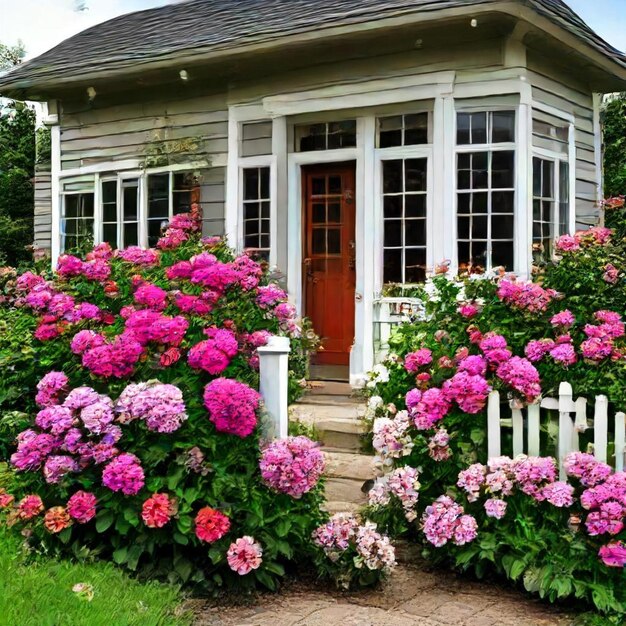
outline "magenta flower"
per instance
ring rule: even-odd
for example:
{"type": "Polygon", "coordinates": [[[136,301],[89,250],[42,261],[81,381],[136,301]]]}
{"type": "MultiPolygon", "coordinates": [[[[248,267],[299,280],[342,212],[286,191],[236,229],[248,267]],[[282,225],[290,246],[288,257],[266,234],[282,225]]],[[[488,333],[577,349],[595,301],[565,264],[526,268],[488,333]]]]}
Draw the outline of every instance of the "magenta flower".
{"type": "Polygon", "coordinates": [[[78,491],[69,498],[67,505],[67,511],[71,518],[81,524],[87,523],[95,517],[96,513],[96,507],[97,501],[96,496],[92,493],[84,491],[78,491]]]}
{"type": "Polygon", "coordinates": [[[210,382],[205,388],[204,395],[204,403],[209,413],[210,420],[215,426],[218,431],[236,435],[242,438],[252,433],[257,424],[256,412],[260,402],[260,396],[258,392],[243,383],[232,379],[220,378],[210,382]]]}
{"type": "Polygon", "coordinates": [[[433,360],[432,353],[429,349],[423,348],[417,351],[407,354],[405,358],[404,365],[405,369],[410,373],[417,373],[420,368],[431,364],[433,360]]]}
{"type": "Polygon", "coordinates": [[[126,495],[135,495],[141,490],[144,485],[144,473],[139,460],[135,455],[128,453],[124,453],[114,458],[104,469],[102,475],[102,481],[103,485],[115,492],[120,491],[126,495]]]}
{"type": "Polygon", "coordinates": [[[62,372],[51,371],[41,379],[37,385],[37,394],[35,400],[40,407],[45,407],[50,405],[59,403],[61,394],[65,393],[69,382],[67,376],[62,372]]]}
{"type": "Polygon", "coordinates": [[[626,566],[626,547],[623,542],[619,541],[601,547],[599,551],[599,555],[605,565],[612,567],[620,567],[622,568],[626,566]]]}

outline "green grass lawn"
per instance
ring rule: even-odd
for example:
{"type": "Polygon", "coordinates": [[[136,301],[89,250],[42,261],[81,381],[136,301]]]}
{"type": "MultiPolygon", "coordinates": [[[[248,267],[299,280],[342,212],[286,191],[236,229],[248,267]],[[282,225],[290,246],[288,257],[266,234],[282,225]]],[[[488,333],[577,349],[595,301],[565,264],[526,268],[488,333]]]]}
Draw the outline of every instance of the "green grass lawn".
{"type": "Polygon", "coordinates": [[[27,556],[22,549],[19,534],[0,526],[0,626],[185,626],[191,623],[189,615],[181,615],[180,606],[181,598],[175,588],[157,583],[142,583],[131,578],[108,562],[82,563],[27,556]],[[72,590],[79,583],[88,584],[94,593],[91,601],[72,590]]]}

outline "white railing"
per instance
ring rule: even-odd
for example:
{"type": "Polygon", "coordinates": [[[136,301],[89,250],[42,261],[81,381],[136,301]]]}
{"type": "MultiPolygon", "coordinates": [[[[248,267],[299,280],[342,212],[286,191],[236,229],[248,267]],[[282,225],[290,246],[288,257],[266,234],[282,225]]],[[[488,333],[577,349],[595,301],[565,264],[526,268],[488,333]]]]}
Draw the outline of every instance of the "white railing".
{"type": "MultiPolygon", "coordinates": [[[[561,478],[565,477],[563,459],[571,452],[580,450],[579,435],[589,429],[594,430],[593,454],[599,460],[607,463],[609,426],[608,399],[601,395],[595,398],[594,416],[592,420],[587,419],[587,399],[583,397],[574,400],[572,386],[565,382],[560,384],[558,398],[544,397],[540,403],[528,405],[525,412],[514,402],[510,403],[511,418],[502,419],[500,394],[497,390],[490,393],[488,404],[488,452],[489,458],[501,456],[501,439],[503,426],[511,426],[513,433],[513,455],[526,454],[533,456],[541,456],[540,434],[542,410],[558,411],[559,415],[557,446],[557,452],[561,478]],[[524,431],[526,431],[526,446],[524,446],[524,431]]],[[[626,416],[622,411],[614,415],[614,465],[617,472],[623,470],[626,445],[626,416]]]]}
{"type": "Polygon", "coordinates": [[[267,419],[263,426],[265,436],[270,439],[275,438],[283,438],[288,436],[288,401],[289,367],[290,342],[288,337],[271,336],[267,345],[258,348],[260,381],[259,390],[262,397],[267,414],[267,419]]]}

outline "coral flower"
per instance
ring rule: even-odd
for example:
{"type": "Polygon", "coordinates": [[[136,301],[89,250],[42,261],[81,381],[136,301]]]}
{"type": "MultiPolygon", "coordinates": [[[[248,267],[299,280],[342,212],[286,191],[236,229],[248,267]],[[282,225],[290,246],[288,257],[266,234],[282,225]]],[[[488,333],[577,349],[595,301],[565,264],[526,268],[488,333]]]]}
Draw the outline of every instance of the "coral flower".
{"type": "Polygon", "coordinates": [[[251,536],[245,536],[238,539],[230,545],[227,554],[227,560],[229,565],[232,570],[243,576],[247,574],[251,571],[259,568],[262,562],[262,548],[251,536]]]}
{"type": "Polygon", "coordinates": [[[221,512],[209,507],[204,507],[198,513],[195,519],[195,531],[196,535],[200,540],[208,543],[212,543],[223,537],[230,530],[230,519],[221,512]]]}
{"type": "Polygon", "coordinates": [[[57,506],[51,508],[45,513],[44,520],[44,526],[49,532],[54,534],[59,533],[67,528],[72,524],[72,520],[65,507],[57,506]]]}
{"type": "Polygon", "coordinates": [[[145,501],[142,508],[142,518],[146,526],[150,528],[161,528],[167,524],[175,512],[175,502],[169,498],[167,494],[153,494],[150,498],[145,501]]]}

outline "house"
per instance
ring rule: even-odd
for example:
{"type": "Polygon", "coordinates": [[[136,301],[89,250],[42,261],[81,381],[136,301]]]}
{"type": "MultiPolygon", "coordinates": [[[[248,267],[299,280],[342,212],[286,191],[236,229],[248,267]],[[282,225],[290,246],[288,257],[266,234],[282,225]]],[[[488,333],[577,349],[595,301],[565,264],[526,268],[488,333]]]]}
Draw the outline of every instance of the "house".
{"type": "Polygon", "coordinates": [[[527,276],[535,254],[549,255],[554,236],[596,222],[602,183],[599,109],[601,94],[626,89],[626,57],[602,40],[560,0],[192,0],[119,17],[82,32],[0,78],[2,96],[46,102],[53,149],[49,187],[44,172],[37,181],[37,243],[50,246],[53,259],[88,236],[120,246],[155,244],[164,222],[196,201],[203,205],[205,234],[225,234],[234,247],[254,250],[283,272],[293,302],[324,338],[325,350],[318,359],[358,383],[374,362],[376,321],[385,284],[419,284],[440,260],[449,259],[453,269],[470,265],[490,269],[500,265],[527,276]]]}

